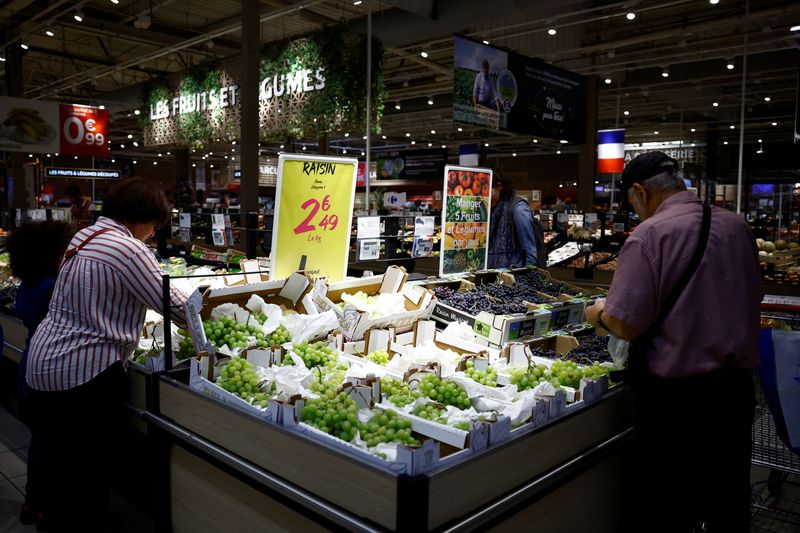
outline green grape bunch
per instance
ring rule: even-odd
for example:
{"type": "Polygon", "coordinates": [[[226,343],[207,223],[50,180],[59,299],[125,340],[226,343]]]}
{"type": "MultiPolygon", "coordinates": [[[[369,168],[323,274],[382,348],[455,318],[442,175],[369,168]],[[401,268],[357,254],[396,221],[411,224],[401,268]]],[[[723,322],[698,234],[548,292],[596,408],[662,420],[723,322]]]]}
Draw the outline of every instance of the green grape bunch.
{"type": "Polygon", "coordinates": [[[556,387],[560,386],[558,379],[554,377],[549,369],[543,364],[531,364],[526,367],[520,368],[515,368],[510,370],[510,380],[511,384],[516,385],[518,392],[535,388],[539,383],[549,382],[556,387]]]}
{"type": "Polygon", "coordinates": [[[374,414],[368,422],[359,424],[359,431],[361,439],[365,441],[370,448],[374,447],[382,443],[395,443],[412,446],[417,446],[421,444],[416,438],[412,437],[411,422],[410,420],[399,417],[395,411],[391,410],[387,410],[384,412],[374,414]]]}
{"type": "Polygon", "coordinates": [[[322,397],[328,395],[332,398],[342,383],[345,379],[348,366],[341,363],[331,362],[324,366],[318,366],[313,368],[314,381],[310,385],[311,390],[322,397]]]}
{"type": "Polygon", "coordinates": [[[576,363],[570,361],[556,360],[551,366],[550,371],[558,380],[561,385],[577,389],[580,384],[580,380],[583,376],[581,370],[576,363]]]}
{"type": "MultiPolygon", "coordinates": [[[[305,366],[309,369],[320,366],[324,366],[336,360],[336,351],[323,341],[319,341],[312,343],[303,340],[302,342],[293,344],[293,352],[303,359],[305,366]]],[[[289,357],[284,358],[284,365],[293,365],[294,361],[289,357]]]]}
{"type": "Polygon", "coordinates": [[[260,348],[268,348],[274,346],[279,346],[291,341],[291,337],[288,329],[281,325],[276,330],[260,339],[256,334],[257,340],[256,346],[260,348]]]}
{"type": "Polygon", "coordinates": [[[465,389],[461,386],[452,381],[444,380],[432,374],[428,374],[422,378],[418,388],[421,394],[439,403],[453,406],[459,409],[467,409],[472,405],[465,389]]]}
{"type": "Polygon", "coordinates": [[[345,393],[332,393],[318,399],[307,399],[302,412],[301,421],[323,432],[339,438],[347,442],[352,442],[358,433],[359,426],[358,419],[358,408],[354,400],[345,393]]]}
{"type": "Polygon", "coordinates": [[[470,360],[466,362],[466,373],[468,377],[480,384],[491,387],[497,387],[497,371],[489,365],[486,370],[480,370],[475,367],[473,361],[470,360]]]}
{"type": "Polygon", "coordinates": [[[219,348],[226,344],[231,350],[239,349],[243,349],[251,346],[250,338],[255,338],[255,342],[264,341],[266,337],[261,330],[255,325],[247,325],[238,323],[233,319],[228,317],[224,317],[218,320],[208,320],[203,322],[204,330],[208,339],[215,348],[219,348]]]}
{"type": "Polygon", "coordinates": [[[407,383],[395,378],[385,376],[380,379],[381,385],[381,394],[384,399],[388,399],[392,404],[398,407],[402,407],[412,403],[421,396],[420,392],[416,389],[412,390],[407,383]]]}
{"type": "Polygon", "coordinates": [[[227,364],[222,367],[215,383],[227,391],[238,396],[249,403],[257,406],[261,408],[266,408],[268,404],[268,396],[260,389],[260,381],[253,364],[246,360],[238,357],[232,357],[227,364]]]}
{"type": "Polygon", "coordinates": [[[382,366],[386,366],[389,361],[389,353],[385,350],[377,350],[372,352],[365,356],[365,359],[372,362],[382,366]]]}
{"type": "Polygon", "coordinates": [[[428,402],[416,406],[411,412],[411,414],[430,421],[442,424],[446,424],[447,420],[445,416],[446,412],[446,408],[443,406],[434,402],[428,402]]]}

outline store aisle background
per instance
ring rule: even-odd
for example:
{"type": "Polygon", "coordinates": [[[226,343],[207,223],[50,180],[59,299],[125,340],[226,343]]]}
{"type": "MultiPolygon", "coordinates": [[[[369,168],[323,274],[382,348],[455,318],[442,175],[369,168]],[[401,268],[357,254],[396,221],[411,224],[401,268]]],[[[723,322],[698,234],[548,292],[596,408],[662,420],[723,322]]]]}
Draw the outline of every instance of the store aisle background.
{"type": "MultiPolygon", "coordinates": [[[[19,522],[20,507],[24,499],[24,493],[27,480],[27,454],[30,437],[29,427],[0,406],[0,475],[0,533],[37,532],[35,525],[24,526],[19,522]]],[[[155,528],[150,518],[139,511],[118,495],[112,492],[110,503],[110,514],[107,528],[109,532],[130,533],[147,533],[154,532],[155,528]]]]}
{"type": "MultiPolygon", "coordinates": [[[[27,479],[27,455],[30,433],[27,426],[0,406],[0,533],[18,533],[36,532],[35,525],[23,526],[19,521],[20,506],[24,500],[24,492],[27,479]]],[[[789,475],[784,483],[782,494],[778,497],[770,496],[767,489],[768,469],[753,466],[752,473],[754,500],[766,505],[767,509],[754,508],[752,527],[752,533],[797,533],[800,529],[800,476],[789,475]]],[[[155,532],[155,527],[149,517],[139,511],[116,493],[112,493],[110,505],[111,511],[108,523],[108,531],[123,533],[146,533],[155,532]]]]}

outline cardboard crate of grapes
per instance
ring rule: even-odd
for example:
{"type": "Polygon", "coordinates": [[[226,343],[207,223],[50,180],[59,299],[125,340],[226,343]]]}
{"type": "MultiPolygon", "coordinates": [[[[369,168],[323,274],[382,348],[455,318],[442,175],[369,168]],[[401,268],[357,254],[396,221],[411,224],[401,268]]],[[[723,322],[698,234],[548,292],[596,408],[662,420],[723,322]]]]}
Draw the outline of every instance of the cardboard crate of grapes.
{"type": "Polygon", "coordinates": [[[408,276],[404,268],[391,265],[383,275],[342,281],[326,284],[324,280],[318,280],[313,293],[313,301],[320,310],[334,310],[339,318],[341,329],[346,339],[350,341],[363,339],[367,330],[393,327],[399,332],[410,329],[417,320],[430,317],[435,301],[432,293],[423,287],[406,284],[408,276]]]}

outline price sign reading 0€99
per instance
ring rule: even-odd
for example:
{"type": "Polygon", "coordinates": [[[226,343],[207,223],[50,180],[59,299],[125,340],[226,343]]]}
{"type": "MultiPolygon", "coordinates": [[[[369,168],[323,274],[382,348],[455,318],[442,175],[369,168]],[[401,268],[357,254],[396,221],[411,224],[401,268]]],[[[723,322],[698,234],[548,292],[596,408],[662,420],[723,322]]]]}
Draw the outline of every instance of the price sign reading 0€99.
{"type": "Polygon", "coordinates": [[[349,251],[351,222],[356,180],[357,160],[350,158],[303,156],[284,154],[279,157],[275,213],[275,222],[278,227],[273,230],[271,279],[284,279],[297,270],[304,270],[312,278],[327,277],[330,282],[345,279],[349,251]]]}
{"type": "Polygon", "coordinates": [[[67,155],[108,157],[110,150],[108,135],[108,111],[94,107],[78,105],[60,104],[61,144],[61,153],[67,155]]]}

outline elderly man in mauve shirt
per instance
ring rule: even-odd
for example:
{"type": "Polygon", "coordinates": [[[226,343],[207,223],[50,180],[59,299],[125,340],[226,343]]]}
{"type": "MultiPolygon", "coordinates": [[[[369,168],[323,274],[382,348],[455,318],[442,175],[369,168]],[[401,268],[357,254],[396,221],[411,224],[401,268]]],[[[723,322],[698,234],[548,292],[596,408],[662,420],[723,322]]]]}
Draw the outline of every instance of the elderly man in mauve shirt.
{"type": "Polygon", "coordinates": [[[691,532],[702,522],[705,531],[730,533],[749,531],[750,507],[750,445],[754,400],[752,369],[758,366],[759,308],[763,295],[755,241],[743,218],[722,208],[704,207],[695,194],[686,190],[677,162],[660,151],[640,155],[626,166],[622,176],[623,195],[643,220],[624,245],[607,299],[588,308],[586,319],[620,338],[632,341],[629,353],[629,376],[636,400],[636,437],[631,458],[630,497],[623,512],[628,531],[691,532]]]}

